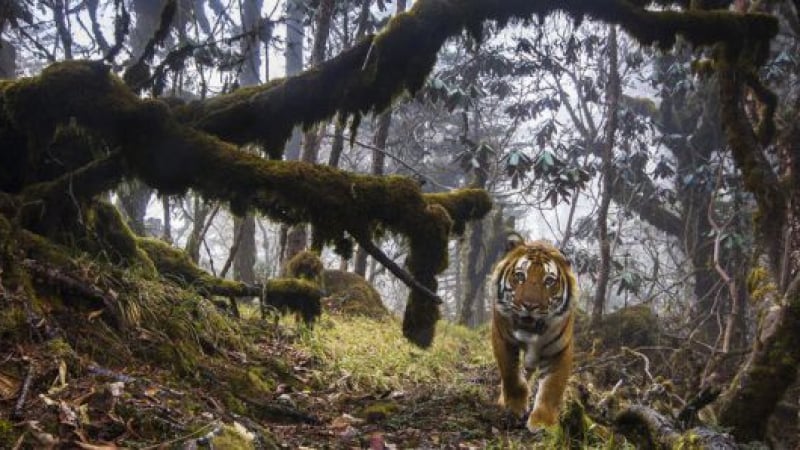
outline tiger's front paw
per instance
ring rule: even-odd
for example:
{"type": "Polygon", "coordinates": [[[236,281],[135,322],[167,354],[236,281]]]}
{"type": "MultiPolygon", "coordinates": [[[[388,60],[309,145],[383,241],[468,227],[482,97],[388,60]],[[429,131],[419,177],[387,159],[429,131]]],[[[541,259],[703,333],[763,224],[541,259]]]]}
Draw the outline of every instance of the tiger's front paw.
{"type": "Polygon", "coordinates": [[[526,412],[528,406],[529,390],[523,383],[519,386],[511,387],[501,387],[501,393],[498,401],[499,405],[509,410],[518,417],[523,417],[526,412]]]}
{"type": "Polygon", "coordinates": [[[555,424],[557,420],[557,413],[548,409],[541,407],[539,407],[534,409],[528,417],[527,426],[528,430],[534,433],[540,431],[544,428],[549,427],[555,424]]]}

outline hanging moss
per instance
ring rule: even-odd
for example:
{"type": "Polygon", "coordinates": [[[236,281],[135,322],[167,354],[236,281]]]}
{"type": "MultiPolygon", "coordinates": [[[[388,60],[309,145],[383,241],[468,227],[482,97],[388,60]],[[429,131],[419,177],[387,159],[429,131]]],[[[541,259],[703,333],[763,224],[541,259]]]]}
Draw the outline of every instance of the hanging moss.
{"type": "Polygon", "coordinates": [[[287,278],[269,279],[266,288],[266,304],[274,308],[282,314],[295,314],[298,319],[303,321],[307,325],[313,325],[315,321],[322,313],[321,302],[322,292],[317,283],[299,279],[287,278]]]}
{"type": "Polygon", "coordinates": [[[443,207],[453,221],[452,232],[457,235],[462,235],[465,229],[466,222],[485,216],[492,209],[492,201],[488,193],[482,189],[458,189],[451,192],[426,194],[424,196],[426,201],[430,204],[435,204],[443,207]]]}
{"type": "Polygon", "coordinates": [[[317,254],[311,251],[300,251],[286,263],[286,273],[288,277],[296,278],[306,280],[321,285],[321,275],[324,268],[322,262],[317,254]]]}

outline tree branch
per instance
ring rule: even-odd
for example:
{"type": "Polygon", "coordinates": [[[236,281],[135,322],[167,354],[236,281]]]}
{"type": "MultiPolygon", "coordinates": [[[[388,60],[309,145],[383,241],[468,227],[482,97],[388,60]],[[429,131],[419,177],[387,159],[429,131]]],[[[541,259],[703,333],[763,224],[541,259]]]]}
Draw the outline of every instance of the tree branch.
{"type": "Polygon", "coordinates": [[[379,35],[367,38],[315,69],[290,78],[279,79],[262,86],[243,88],[231,94],[189,104],[175,110],[183,121],[233,143],[262,142],[270,152],[280,153],[294,126],[301,124],[307,126],[331,118],[338,112],[344,117],[383,111],[404,90],[415,92],[422,86],[436,59],[437,53],[447,38],[455,36],[465,29],[475,30],[483,21],[495,21],[505,24],[511,19],[527,19],[534,15],[545,15],[561,10],[577,19],[587,16],[610,23],[618,24],[642,44],[647,45],[655,43],[664,48],[671,48],[678,33],[695,45],[706,45],[725,40],[743,46],[745,42],[766,42],[777,33],[777,21],[768,15],[699,11],[684,12],[670,11],[650,11],[623,0],[553,2],[539,1],[510,1],[499,3],[488,0],[422,0],[415,3],[409,12],[397,15],[379,35]]]}
{"type": "Polygon", "coordinates": [[[385,267],[394,275],[411,289],[415,290],[438,305],[442,303],[442,299],[436,293],[432,291],[415,279],[412,275],[397,264],[390,258],[379,248],[372,243],[369,239],[354,237],[360,247],[364,249],[368,254],[385,267]]]}

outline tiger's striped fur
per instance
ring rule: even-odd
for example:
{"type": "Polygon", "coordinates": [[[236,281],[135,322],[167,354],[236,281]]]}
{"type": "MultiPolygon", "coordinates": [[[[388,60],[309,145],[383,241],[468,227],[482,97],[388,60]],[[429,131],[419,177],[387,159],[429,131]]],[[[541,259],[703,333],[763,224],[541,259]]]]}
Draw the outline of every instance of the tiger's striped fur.
{"type": "Polygon", "coordinates": [[[497,264],[494,271],[495,298],[493,303],[492,346],[501,377],[501,390],[499,402],[521,418],[527,410],[529,393],[527,378],[538,369],[540,373],[539,385],[533,408],[527,422],[528,429],[534,430],[541,426],[552,426],[557,420],[558,412],[571,370],[573,351],[572,335],[574,319],[573,307],[577,297],[577,283],[568,261],[558,249],[544,241],[525,242],[521,240],[510,240],[507,254],[497,264]],[[523,354],[523,365],[527,373],[524,379],[520,372],[520,353],[523,354]]]}

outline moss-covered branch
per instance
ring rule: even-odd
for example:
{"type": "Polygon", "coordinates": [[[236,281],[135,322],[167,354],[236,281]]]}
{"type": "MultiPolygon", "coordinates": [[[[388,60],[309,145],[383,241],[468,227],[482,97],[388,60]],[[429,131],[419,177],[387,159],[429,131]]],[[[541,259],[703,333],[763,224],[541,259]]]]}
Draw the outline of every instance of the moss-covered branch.
{"type": "Polygon", "coordinates": [[[779,184],[778,178],[764,152],[744,110],[743,100],[745,73],[753,69],[749,67],[735,67],[734,62],[722,58],[717,62],[721,92],[721,113],[726,136],[737,166],[741,170],[745,188],[754,195],[759,206],[758,231],[775,243],[769,250],[771,263],[776,270],[782,245],[776,235],[781,237],[786,205],[786,197],[779,184]]]}
{"type": "MultiPolygon", "coordinates": [[[[235,146],[175,121],[167,108],[159,102],[140,100],[104,68],[95,63],[69,62],[49,67],[39,77],[23,80],[6,87],[3,93],[7,107],[6,112],[19,131],[29,137],[29,152],[40,152],[38,145],[49,140],[65,120],[77,123],[119,150],[121,161],[128,174],[139,178],[163,193],[180,193],[192,188],[206,198],[228,201],[235,213],[254,208],[279,221],[292,223],[309,222],[324,232],[323,240],[334,242],[348,235],[366,238],[378,227],[407,237],[411,249],[407,265],[414,278],[432,292],[436,286],[435,275],[446,268],[447,240],[454,223],[463,229],[463,222],[482,217],[492,206],[485,192],[474,190],[458,191],[450,197],[446,194],[425,198],[414,180],[400,176],[375,177],[347,173],[336,169],[299,162],[272,161],[241,151],[235,146]],[[46,114],[34,114],[46,99],[60,99],[46,114]],[[90,91],[75,91],[67,86],[93,86],[90,91]]],[[[417,311],[409,321],[429,327],[415,343],[429,345],[438,313],[435,304],[417,307],[414,303],[430,303],[427,295],[412,293],[409,303],[410,311],[417,311]]],[[[109,187],[105,179],[83,189],[87,195],[98,194],[109,187]]],[[[408,331],[417,330],[419,325],[412,325],[408,331]]]]}
{"type": "Polygon", "coordinates": [[[619,25],[644,45],[657,44],[663,48],[671,48],[677,35],[681,35],[694,45],[705,45],[725,41],[736,47],[743,47],[752,42],[761,46],[777,33],[777,22],[772,16],[752,14],[744,15],[720,11],[650,11],[624,0],[595,0],[545,1],[519,0],[498,2],[494,0],[420,0],[407,12],[392,19],[387,27],[376,36],[369,38],[314,69],[294,77],[276,80],[266,85],[244,88],[230,94],[179,107],[176,111],[182,121],[233,143],[261,142],[273,154],[279,154],[293,127],[300,124],[306,126],[331,118],[338,112],[343,117],[360,115],[385,109],[404,89],[414,93],[420,88],[435,62],[437,54],[446,39],[457,35],[466,29],[478,35],[484,21],[494,21],[504,24],[510,20],[544,16],[556,11],[563,11],[579,21],[585,16],[619,25]]]}

